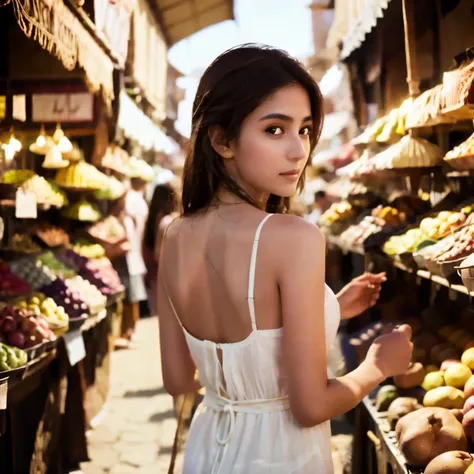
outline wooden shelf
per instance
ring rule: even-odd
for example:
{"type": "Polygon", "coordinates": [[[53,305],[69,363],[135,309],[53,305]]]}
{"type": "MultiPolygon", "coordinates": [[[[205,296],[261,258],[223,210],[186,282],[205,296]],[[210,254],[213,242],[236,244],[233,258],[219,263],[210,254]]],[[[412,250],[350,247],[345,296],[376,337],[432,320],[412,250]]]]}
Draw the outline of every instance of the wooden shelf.
{"type": "Polygon", "coordinates": [[[381,413],[377,412],[370,398],[368,396],[363,399],[362,403],[372,419],[375,425],[375,435],[380,443],[382,443],[385,449],[381,450],[387,455],[387,460],[391,465],[394,472],[402,474],[421,474],[422,471],[418,469],[413,469],[408,467],[404,458],[398,448],[394,431],[389,429],[386,413],[381,413]]]}

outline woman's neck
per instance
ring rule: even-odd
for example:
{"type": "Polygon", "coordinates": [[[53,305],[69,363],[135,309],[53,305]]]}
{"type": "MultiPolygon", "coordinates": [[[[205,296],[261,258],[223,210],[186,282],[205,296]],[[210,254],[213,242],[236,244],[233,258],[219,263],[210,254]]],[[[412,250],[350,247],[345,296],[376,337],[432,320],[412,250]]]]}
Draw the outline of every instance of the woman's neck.
{"type": "MultiPolygon", "coordinates": [[[[236,195],[226,189],[221,188],[217,191],[216,195],[213,200],[212,205],[218,205],[216,206],[225,205],[230,205],[249,204],[248,202],[236,195]]],[[[265,210],[266,206],[269,196],[262,194],[259,199],[253,199],[258,209],[265,210]]]]}

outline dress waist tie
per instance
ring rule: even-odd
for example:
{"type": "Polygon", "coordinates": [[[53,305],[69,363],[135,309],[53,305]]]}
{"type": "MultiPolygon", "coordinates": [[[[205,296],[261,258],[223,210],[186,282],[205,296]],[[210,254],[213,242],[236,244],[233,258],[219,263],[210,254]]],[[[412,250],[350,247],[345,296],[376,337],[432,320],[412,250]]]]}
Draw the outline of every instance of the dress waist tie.
{"type": "Polygon", "coordinates": [[[219,448],[210,474],[219,474],[224,461],[228,446],[235,428],[235,423],[236,413],[258,414],[285,411],[289,409],[289,401],[288,397],[284,397],[272,399],[238,400],[233,400],[223,397],[215,392],[207,390],[203,401],[203,405],[219,413],[220,416],[217,425],[216,438],[219,448]]]}

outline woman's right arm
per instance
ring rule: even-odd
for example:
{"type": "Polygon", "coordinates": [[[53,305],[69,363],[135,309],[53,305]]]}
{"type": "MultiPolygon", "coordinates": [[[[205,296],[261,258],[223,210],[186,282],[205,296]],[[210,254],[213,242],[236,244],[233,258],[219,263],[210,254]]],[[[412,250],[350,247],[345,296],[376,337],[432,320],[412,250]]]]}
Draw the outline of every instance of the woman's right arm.
{"type": "Polygon", "coordinates": [[[324,307],[325,293],[325,239],[318,228],[302,220],[287,216],[282,216],[274,223],[280,228],[273,233],[276,237],[272,243],[280,252],[276,253],[278,281],[281,296],[283,323],[283,361],[287,378],[291,410],[297,422],[305,427],[314,426],[351,410],[368,394],[387,377],[406,371],[411,359],[412,345],[410,339],[412,330],[407,326],[403,326],[398,330],[377,339],[370,349],[364,362],[355,370],[340,378],[328,379],[327,372],[324,307]]]}

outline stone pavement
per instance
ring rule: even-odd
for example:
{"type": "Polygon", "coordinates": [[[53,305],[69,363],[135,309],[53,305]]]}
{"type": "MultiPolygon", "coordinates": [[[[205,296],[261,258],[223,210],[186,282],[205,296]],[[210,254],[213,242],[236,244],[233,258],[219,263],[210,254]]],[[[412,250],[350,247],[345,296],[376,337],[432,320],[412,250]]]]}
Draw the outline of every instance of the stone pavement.
{"type": "MultiPolygon", "coordinates": [[[[90,462],[81,465],[81,471],[74,474],[126,474],[130,473],[151,474],[167,474],[176,426],[172,397],[167,394],[163,387],[160,362],[158,326],[157,318],[148,318],[139,321],[136,337],[130,348],[115,351],[112,356],[111,392],[104,418],[98,426],[88,434],[90,462]]],[[[334,433],[339,433],[332,439],[335,474],[348,474],[349,455],[352,436],[348,435],[345,421],[341,431],[336,420],[334,433]]],[[[179,461],[175,473],[180,472],[179,461]]]]}
{"type": "Polygon", "coordinates": [[[162,381],[159,349],[158,318],[148,318],[139,321],[136,337],[129,348],[115,351],[112,356],[111,392],[105,416],[99,425],[88,434],[90,462],[81,465],[82,474],[126,474],[130,473],[151,474],[167,473],[176,426],[172,397],[165,392],[162,381]]]}

